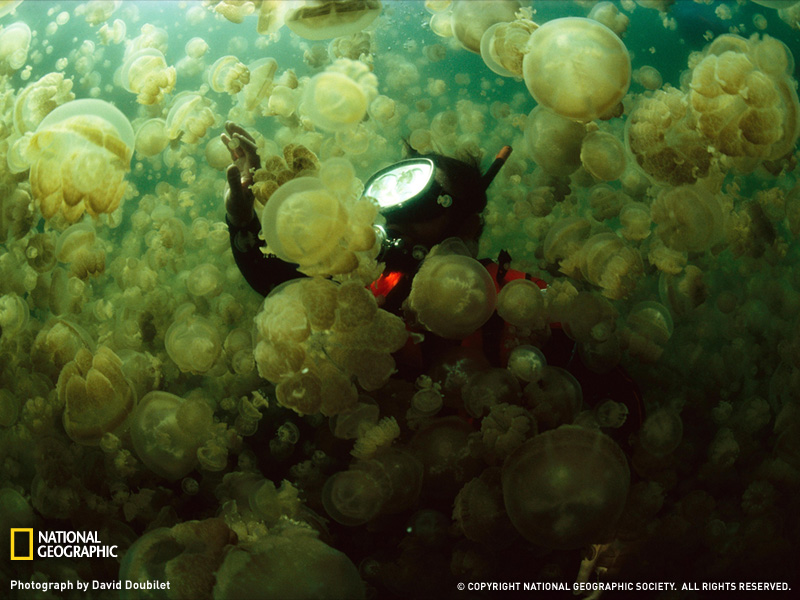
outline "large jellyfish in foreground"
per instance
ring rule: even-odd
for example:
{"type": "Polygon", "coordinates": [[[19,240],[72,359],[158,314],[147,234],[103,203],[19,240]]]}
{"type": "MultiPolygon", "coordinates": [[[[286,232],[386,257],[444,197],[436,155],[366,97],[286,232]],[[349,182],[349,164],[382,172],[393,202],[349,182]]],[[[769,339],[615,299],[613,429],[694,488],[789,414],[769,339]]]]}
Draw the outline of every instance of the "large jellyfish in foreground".
{"type": "Polygon", "coordinates": [[[95,217],[103,213],[110,213],[117,209],[126,189],[125,175],[129,170],[134,144],[133,130],[128,120],[118,109],[102,100],[86,99],[67,103],[53,111],[43,120],[31,138],[24,154],[30,163],[30,181],[32,194],[45,219],[50,219],[60,212],[66,221],[75,222],[86,212],[95,217]]]}

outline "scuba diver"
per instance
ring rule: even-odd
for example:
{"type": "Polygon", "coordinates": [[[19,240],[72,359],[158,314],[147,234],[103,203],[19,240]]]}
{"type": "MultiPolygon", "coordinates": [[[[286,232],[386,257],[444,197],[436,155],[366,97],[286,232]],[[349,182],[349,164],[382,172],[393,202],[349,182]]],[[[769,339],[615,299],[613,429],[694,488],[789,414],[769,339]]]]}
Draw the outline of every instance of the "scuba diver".
{"type": "MultiPolygon", "coordinates": [[[[369,287],[384,309],[402,316],[402,304],[410,292],[413,278],[428,250],[445,240],[457,237],[475,257],[482,227],[481,214],[487,203],[486,190],[511,153],[511,147],[505,145],[483,175],[476,166],[443,155],[419,155],[398,162],[378,171],[365,182],[364,194],[377,199],[387,224],[378,228],[382,242],[378,260],[386,265],[383,274],[369,287]],[[401,189],[395,183],[405,173],[411,182],[401,189]]],[[[233,162],[227,169],[228,188],[225,195],[226,220],[235,262],[250,286],[264,296],[282,282],[306,276],[294,265],[261,251],[266,242],[258,236],[262,226],[254,211],[253,174],[260,166],[255,140],[241,127],[228,120],[221,138],[230,151],[233,162]]],[[[639,388],[620,366],[604,374],[593,373],[579,359],[576,343],[565,334],[559,324],[551,324],[552,335],[542,349],[549,365],[564,367],[573,374],[581,385],[584,400],[590,407],[611,398],[627,407],[629,417],[616,434],[625,439],[642,424],[643,413],[639,388]]],[[[425,343],[416,345],[417,356],[412,360],[400,358],[397,362],[400,377],[413,381],[454,348],[476,347],[492,367],[506,367],[508,326],[496,312],[477,332],[465,340],[449,340],[425,331],[425,343]]],[[[497,262],[485,259],[480,261],[490,273],[497,291],[513,279],[526,278],[545,290],[545,282],[528,274],[510,269],[511,257],[503,250],[497,262]]]]}

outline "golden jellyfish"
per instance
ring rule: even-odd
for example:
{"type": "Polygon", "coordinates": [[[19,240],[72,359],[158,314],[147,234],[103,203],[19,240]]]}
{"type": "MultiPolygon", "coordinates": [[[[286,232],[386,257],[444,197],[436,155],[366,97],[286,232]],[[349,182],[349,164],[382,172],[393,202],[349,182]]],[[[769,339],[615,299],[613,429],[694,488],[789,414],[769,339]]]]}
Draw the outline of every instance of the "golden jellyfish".
{"type": "Polygon", "coordinates": [[[73,361],[65,365],[61,371],[56,387],[60,401],[64,406],[63,420],[65,431],[73,441],[82,444],[97,445],[104,434],[118,432],[123,426],[134,408],[136,400],[134,389],[122,372],[122,363],[118,356],[106,346],[102,346],[94,353],[82,348],[78,350],[73,361]]]}
{"type": "Polygon", "coordinates": [[[622,228],[620,232],[625,239],[631,241],[640,241],[645,239],[650,235],[652,222],[650,214],[650,208],[647,204],[639,202],[631,202],[622,207],[619,213],[619,217],[622,228]]]}
{"type": "Polygon", "coordinates": [[[586,125],[564,117],[541,105],[534,108],[528,116],[524,131],[527,148],[532,159],[548,173],[555,176],[563,176],[570,175],[581,166],[581,149],[586,130],[586,125]]]}
{"type": "Polygon", "coordinates": [[[631,60],[625,45],[615,33],[602,24],[585,18],[569,17],[549,21],[534,31],[530,38],[529,50],[522,62],[525,82],[534,100],[567,118],[585,122],[599,118],[612,112],[626,94],[631,80],[631,60]]]}
{"type": "Polygon", "coordinates": [[[250,1],[232,0],[222,0],[215,3],[212,0],[213,10],[224,17],[230,22],[238,24],[243,22],[244,18],[254,13],[255,9],[254,3],[250,1]]]}
{"type": "Polygon", "coordinates": [[[71,90],[73,83],[71,79],[65,79],[62,73],[49,73],[38,80],[28,85],[19,94],[14,105],[14,125],[17,132],[21,135],[35,130],[46,115],[59,106],[73,100],[75,96],[71,90]]]}
{"type": "Polygon", "coordinates": [[[748,40],[732,34],[718,36],[708,47],[703,58],[692,70],[688,99],[697,121],[697,129],[719,152],[735,159],[734,163],[740,170],[751,171],[762,159],[774,160],[782,157],[793,148],[800,133],[800,111],[795,82],[791,76],[794,65],[792,54],[782,43],[766,35],[759,41],[757,33],[748,40]]]}
{"type": "Polygon", "coordinates": [[[43,216],[48,219],[60,212],[69,223],[75,222],[86,212],[95,217],[103,213],[111,213],[117,209],[126,190],[125,174],[129,171],[134,144],[133,130],[127,118],[111,104],[95,99],[84,99],[66,103],[48,114],[41,122],[30,140],[26,155],[31,165],[30,174],[31,192],[43,216]]]}
{"type": "Polygon", "coordinates": [[[242,103],[244,107],[248,112],[256,110],[259,106],[268,101],[275,85],[275,76],[278,67],[278,63],[274,58],[266,57],[255,61],[249,65],[250,78],[248,83],[242,88],[242,103]]]}
{"type": "Polygon", "coordinates": [[[639,166],[654,179],[674,186],[694,182],[708,175],[712,160],[708,142],[695,128],[695,122],[685,95],[678,89],[668,88],[639,96],[626,122],[626,141],[639,166]]]}
{"type": "Polygon", "coordinates": [[[137,95],[137,103],[145,105],[159,104],[164,99],[164,95],[169,93],[173,90],[176,83],[176,74],[175,67],[168,67],[163,54],[159,50],[152,48],[144,48],[128,55],[119,70],[115,75],[115,79],[125,90],[137,95]]]}
{"type": "Polygon", "coordinates": [[[663,81],[661,74],[657,69],[651,66],[646,65],[636,69],[633,73],[633,80],[647,90],[656,90],[662,87],[663,81]]]}
{"type": "Polygon", "coordinates": [[[23,0],[0,0],[0,17],[4,16],[12,12],[21,4],[23,0]]]}
{"type": "Polygon", "coordinates": [[[187,144],[194,144],[204,137],[215,121],[214,104],[207,98],[197,93],[185,91],[180,93],[174,98],[166,119],[166,131],[169,139],[178,139],[187,144]]]}
{"type": "Polygon", "coordinates": [[[331,281],[320,278],[303,278],[276,288],[268,296],[255,320],[257,336],[254,354],[259,374],[277,385],[276,394],[279,403],[301,414],[322,413],[329,416],[354,409],[358,400],[357,392],[351,381],[354,376],[365,390],[378,389],[384,385],[394,370],[394,361],[390,354],[402,347],[408,337],[402,319],[378,308],[374,297],[361,284],[354,280],[338,286],[331,281]]]}
{"type": "Polygon", "coordinates": [[[86,21],[90,26],[95,26],[108,20],[113,14],[122,4],[122,0],[89,0],[83,9],[83,14],[86,21]]]}
{"type": "Polygon", "coordinates": [[[127,28],[125,22],[120,19],[115,19],[110,27],[107,22],[98,30],[98,37],[102,45],[114,44],[118,44],[122,42],[127,32],[127,28]]]}
{"type": "Polygon", "coordinates": [[[673,332],[673,321],[668,309],[662,304],[652,301],[646,301],[638,304],[632,308],[627,318],[621,334],[629,355],[636,358],[647,365],[656,362],[660,357],[673,332]]]}
{"type": "Polygon", "coordinates": [[[370,103],[377,95],[377,78],[364,63],[347,59],[338,59],[322,73],[318,74],[308,82],[303,99],[302,109],[315,126],[327,131],[338,131],[354,127],[365,117],[370,103]]]}
{"type": "Polygon", "coordinates": [[[27,24],[22,22],[18,22],[4,28],[0,28],[0,75],[8,75],[12,74],[23,67],[27,59],[32,36],[31,31],[27,24]]]}
{"type": "Polygon", "coordinates": [[[357,185],[352,165],[346,159],[336,158],[323,163],[319,177],[299,177],[285,183],[272,194],[261,215],[262,231],[270,251],[285,261],[299,264],[299,270],[309,275],[330,275],[351,272],[358,267],[360,259],[355,253],[373,250],[376,239],[372,224],[378,210],[372,202],[353,193],[353,185],[357,185]]]}
{"type": "Polygon", "coordinates": [[[250,80],[250,72],[246,65],[240,62],[235,56],[229,55],[220,58],[212,64],[206,73],[207,82],[211,89],[219,93],[225,93],[232,95],[239,93],[250,80]]]}
{"type": "Polygon", "coordinates": [[[199,37],[194,37],[187,42],[184,49],[187,56],[193,59],[200,59],[205,55],[209,48],[208,43],[203,39],[199,37]]]}
{"type": "Polygon", "coordinates": [[[590,235],[591,223],[586,219],[578,217],[569,217],[560,220],[550,228],[545,238],[543,250],[545,259],[550,263],[558,262],[561,272],[571,277],[576,277],[580,274],[581,262],[581,248],[590,235]]]}
{"type": "Polygon", "coordinates": [[[136,132],[135,141],[135,149],[138,154],[149,157],[155,156],[161,153],[167,146],[170,140],[164,119],[157,118],[155,119],[150,119],[141,124],[136,132]]]}
{"type": "Polygon", "coordinates": [[[472,334],[490,318],[496,306],[497,294],[491,277],[483,266],[472,257],[456,254],[428,256],[413,279],[412,288],[406,304],[415,314],[418,321],[435,334],[450,339],[462,339],[472,334]]]}
{"type": "Polygon", "coordinates": [[[452,20],[450,11],[446,12],[438,12],[432,15],[430,21],[430,28],[433,33],[440,37],[445,38],[453,37],[452,20]]]}
{"type": "Polygon", "coordinates": [[[581,249],[581,272],[584,278],[591,283],[601,288],[602,295],[608,298],[617,300],[629,296],[635,288],[639,280],[644,275],[644,268],[641,256],[638,250],[629,246],[623,239],[613,233],[599,233],[589,238],[581,249]]]}
{"type": "Polygon", "coordinates": [[[160,476],[173,481],[182,478],[195,468],[198,462],[198,451],[212,435],[213,411],[210,405],[202,398],[185,399],[179,396],[162,391],[151,391],[140,400],[131,419],[130,428],[131,438],[136,454],[148,469],[160,476]]]}
{"type": "MultiPolygon", "coordinates": [[[[207,373],[219,364],[219,360],[222,350],[222,340],[216,327],[206,318],[196,314],[194,305],[184,305],[176,310],[174,321],[167,331],[164,342],[167,353],[181,371],[198,374],[207,373]]],[[[190,293],[209,292],[201,284],[190,289],[190,293]]]]}
{"type": "Polygon", "coordinates": [[[687,185],[663,190],[652,203],[650,209],[651,218],[656,225],[656,233],[666,246],[672,250],[698,252],[710,248],[721,238],[724,227],[725,214],[719,198],[712,190],[708,190],[699,184],[692,186],[687,185]]]}
{"type": "Polygon", "coordinates": [[[501,289],[497,299],[497,311],[500,317],[508,323],[516,327],[533,330],[540,329],[547,324],[547,320],[544,297],[540,287],[531,281],[524,279],[518,279],[510,282],[501,289]]]}
{"type": "Polygon", "coordinates": [[[218,171],[225,171],[227,167],[231,164],[230,152],[222,140],[218,137],[214,137],[208,141],[205,147],[204,154],[207,163],[213,168],[218,171]]]}
{"type": "Polygon", "coordinates": [[[626,15],[620,12],[617,6],[607,1],[604,1],[595,3],[587,18],[600,22],[622,38],[627,30],[630,20],[626,15]]]}
{"type": "Polygon", "coordinates": [[[368,26],[375,20],[382,10],[382,4],[380,0],[305,0],[289,8],[284,15],[284,22],[291,31],[302,38],[315,41],[350,35],[359,32],[368,26]]]}
{"type": "Polygon", "coordinates": [[[573,549],[610,539],[624,508],[630,484],[630,472],[625,454],[610,437],[598,431],[575,426],[563,426],[557,429],[539,434],[515,450],[504,463],[502,473],[502,485],[505,507],[513,525],[526,539],[542,547],[553,549],[573,549]]]}
{"type": "Polygon", "coordinates": [[[480,46],[480,54],[486,65],[494,72],[505,77],[523,77],[523,60],[531,34],[539,25],[527,19],[519,19],[508,23],[496,23],[488,28],[482,36],[480,46]]]}
{"type": "Polygon", "coordinates": [[[0,333],[1,339],[6,340],[11,339],[18,332],[23,330],[27,324],[30,313],[28,305],[21,297],[13,293],[0,295],[0,333]]]}
{"type": "Polygon", "coordinates": [[[584,137],[581,147],[580,158],[582,165],[592,176],[601,181],[612,181],[618,179],[624,171],[626,166],[626,160],[625,149],[621,141],[615,136],[607,132],[597,130],[589,133],[584,137]]]}
{"type": "Polygon", "coordinates": [[[481,50],[481,39],[484,33],[488,28],[496,23],[514,21],[516,12],[521,8],[521,4],[516,0],[454,0],[452,7],[451,18],[453,35],[465,49],[480,54],[481,50]]]}

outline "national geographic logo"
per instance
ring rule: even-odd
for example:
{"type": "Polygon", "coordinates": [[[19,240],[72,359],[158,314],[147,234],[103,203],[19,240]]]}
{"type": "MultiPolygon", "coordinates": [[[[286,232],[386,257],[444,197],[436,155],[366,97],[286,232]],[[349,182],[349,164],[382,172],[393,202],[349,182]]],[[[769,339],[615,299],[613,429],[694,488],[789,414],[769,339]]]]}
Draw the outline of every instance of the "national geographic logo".
{"type": "Polygon", "coordinates": [[[117,558],[117,545],[107,545],[100,543],[97,531],[82,532],[68,531],[38,531],[36,538],[37,542],[34,548],[34,528],[10,528],[10,560],[33,560],[35,554],[37,558],[117,558]]]}
{"type": "Polygon", "coordinates": [[[10,560],[33,560],[33,528],[10,528],[10,560]]]}

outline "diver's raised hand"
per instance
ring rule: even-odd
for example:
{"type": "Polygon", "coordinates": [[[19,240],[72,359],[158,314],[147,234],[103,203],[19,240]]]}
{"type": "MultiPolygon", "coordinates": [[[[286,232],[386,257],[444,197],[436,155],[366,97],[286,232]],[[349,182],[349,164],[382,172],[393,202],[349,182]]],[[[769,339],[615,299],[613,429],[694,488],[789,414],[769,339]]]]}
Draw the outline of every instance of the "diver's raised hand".
{"type": "Polygon", "coordinates": [[[225,207],[231,224],[238,226],[246,226],[254,216],[254,198],[251,188],[255,171],[260,167],[260,162],[255,141],[251,135],[241,127],[228,120],[225,124],[226,133],[221,134],[221,138],[230,152],[233,164],[229,166],[226,172],[228,184],[228,189],[225,195],[225,207]]]}

